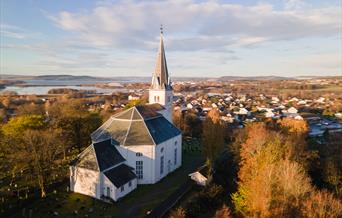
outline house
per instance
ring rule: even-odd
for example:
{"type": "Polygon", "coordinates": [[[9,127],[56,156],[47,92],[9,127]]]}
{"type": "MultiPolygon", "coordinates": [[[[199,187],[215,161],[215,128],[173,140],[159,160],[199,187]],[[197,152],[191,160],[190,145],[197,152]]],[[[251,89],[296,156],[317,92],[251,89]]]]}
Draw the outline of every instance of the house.
{"type": "Polygon", "coordinates": [[[292,107],[291,107],[286,111],[289,113],[294,114],[298,113],[298,110],[296,108],[292,107]]]}
{"type": "Polygon", "coordinates": [[[128,97],[129,102],[131,100],[139,100],[140,98],[140,96],[135,94],[130,94],[128,97]]]}
{"type": "Polygon", "coordinates": [[[275,116],[275,115],[271,110],[267,110],[266,114],[265,112],[265,117],[267,118],[271,118],[275,116]]]}
{"type": "Polygon", "coordinates": [[[91,196],[95,198],[104,200],[109,199],[116,201],[129,193],[135,189],[141,184],[153,184],[159,181],[177,168],[181,166],[182,154],[182,138],[181,131],[172,124],[172,103],[173,91],[170,80],[167,67],[162,33],[161,33],[159,49],[157,57],[157,62],[149,92],[149,104],[135,106],[112,116],[100,127],[91,134],[92,144],[81,153],[70,163],[70,187],[72,191],[91,196]]]}

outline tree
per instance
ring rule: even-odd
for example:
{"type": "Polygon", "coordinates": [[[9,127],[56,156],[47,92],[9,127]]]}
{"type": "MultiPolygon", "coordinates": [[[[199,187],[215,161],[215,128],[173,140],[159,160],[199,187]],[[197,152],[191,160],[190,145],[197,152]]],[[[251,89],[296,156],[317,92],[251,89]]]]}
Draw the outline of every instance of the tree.
{"type": "Polygon", "coordinates": [[[341,200],[337,199],[330,193],[326,191],[314,191],[316,192],[311,192],[310,195],[304,203],[301,211],[304,216],[309,218],[313,217],[322,218],[336,218],[341,217],[342,211],[342,204],[341,200]]]}
{"type": "Polygon", "coordinates": [[[204,122],[203,129],[202,137],[203,139],[203,147],[204,153],[206,157],[206,161],[209,168],[209,177],[211,177],[213,168],[213,164],[216,159],[221,152],[223,151],[225,142],[224,141],[224,129],[220,122],[219,118],[219,114],[217,110],[213,110],[208,113],[208,115],[206,121],[204,122]]]}
{"type": "Polygon", "coordinates": [[[307,121],[301,120],[297,120],[289,118],[284,118],[280,120],[279,120],[278,124],[279,123],[281,127],[282,128],[290,133],[294,133],[302,135],[307,133],[308,131],[308,126],[306,122],[307,121]]]}
{"type": "Polygon", "coordinates": [[[231,212],[228,206],[224,204],[221,209],[217,210],[213,218],[230,218],[231,216],[231,212]]]}
{"type": "Polygon", "coordinates": [[[180,207],[176,208],[177,209],[171,211],[169,218],[186,218],[186,214],[184,209],[181,207],[180,207]]]}
{"type": "Polygon", "coordinates": [[[31,103],[29,104],[24,104],[19,106],[16,111],[17,115],[44,115],[45,113],[45,111],[43,105],[35,104],[36,103],[31,103]]]}
{"type": "Polygon", "coordinates": [[[41,191],[41,197],[46,197],[46,189],[45,191],[46,184],[49,180],[53,169],[57,165],[57,161],[60,157],[62,152],[61,146],[60,133],[50,129],[47,130],[28,130],[23,134],[22,141],[20,145],[20,151],[14,158],[18,161],[22,161],[26,163],[26,167],[35,175],[36,179],[41,191]]]}
{"type": "Polygon", "coordinates": [[[71,101],[71,100],[67,103],[63,102],[50,106],[49,113],[50,122],[54,127],[62,130],[62,135],[65,140],[64,145],[65,145],[64,150],[65,151],[71,147],[76,147],[80,153],[82,148],[87,145],[91,142],[90,134],[100,126],[102,122],[101,118],[98,113],[93,113],[86,110],[82,101],[71,101]]]}
{"type": "Polygon", "coordinates": [[[132,100],[128,101],[128,102],[125,107],[125,109],[127,109],[137,105],[142,105],[146,104],[146,101],[142,99],[138,99],[136,100],[132,100]]]}
{"type": "Polygon", "coordinates": [[[184,118],[182,122],[183,124],[183,134],[187,136],[194,137],[200,137],[202,132],[202,122],[196,114],[191,112],[186,112],[184,118]]]}
{"type": "MultiPolygon", "coordinates": [[[[255,216],[260,217],[327,217],[325,216],[307,216],[305,210],[303,210],[303,203],[307,202],[309,208],[311,208],[311,214],[320,214],[320,208],[324,208],[328,203],[328,197],[323,200],[317,208],[311,207],[310,196],[312,194],[320,195],[311,184],[310,178],[308,177],[305,163],[299,158],[295,158],[302,156],[306,152],[303,148],[298,150],[299,154],[295,155],[293,153],[294,147],[298,146],[297,141],[292,138],[294,133],[297,139],[298,132],[274,131],[269,129],[262,123],[254,123],[246,126],[247,136],[240,149],[240,163],[238,191],[232,195],[233,202],[236,212],[245,217],[255,216]]],[[[332,210],[326,207],[327,211],[332,210]]]]}

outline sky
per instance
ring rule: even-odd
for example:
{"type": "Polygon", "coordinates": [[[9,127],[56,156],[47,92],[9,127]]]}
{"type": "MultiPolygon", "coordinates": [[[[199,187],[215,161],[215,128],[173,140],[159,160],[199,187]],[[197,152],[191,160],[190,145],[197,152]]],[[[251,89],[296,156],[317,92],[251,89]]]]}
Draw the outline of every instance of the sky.
{"type": "Polygon", "coordinates": [[[151,76],[154,70],[160,35],[160,24],[164,26],[164,40],[169,72],[174,77],[264,76],[342,76],[342,0],[229,0],[224,1],[214,0],[207,1],[199,0],[167,0],[163,1],[151,0],[103,0],[99,1],[85,0],[0,0],[0,74],[40,75],[71,74],[109,77],[122,76],[151,76]]]}

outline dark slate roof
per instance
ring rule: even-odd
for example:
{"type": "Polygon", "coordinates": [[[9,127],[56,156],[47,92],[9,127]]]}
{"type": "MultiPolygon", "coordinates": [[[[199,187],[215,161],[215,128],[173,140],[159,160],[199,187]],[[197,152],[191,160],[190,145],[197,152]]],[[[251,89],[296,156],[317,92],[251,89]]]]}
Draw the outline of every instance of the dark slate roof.
{"type": "Polygon", "coordinates": [[[163,116],[156,111],[159,111],[165,109],[162,105],[158,104],[152,104],[150,105],[137,105],[136,108],[144,119],[149,119],[154,117],[163,116]]]}
{"type": "Polygon", "coordinates": [[[97,164],[96,155],[94,149],[92,145],[90,145],[81,153],[73,160],[71,161],[70,165],[88,169],[96,171],[99,171],[98,162],[97,164]]]}
{"type": "Polygon", "coordinates": [[[133,107],[115,115],[114,115],[99,128],[91,134],[92,142],[100,142],[106,140],[112,139],[112,143],[116,145],[130,146],[131,145],[155,145],[181,134],[181,131],[176,128],[176,127],[160,114],[156,112],[165,108],[158,104],[150,104],[152,105],[137,106],[133,107]]]}
{"type": "Polygon", "coordinates": [[[102,171],[108,168],[118,164],[124,161],[126,161],[125,160],[117,150],[114,145],[111,144],[111,140],[101,141],[103,142],[94,143],[93,145],[96,155],[97,161],[100,171],[102,171]]]}
{"type": "Polygon", "coordinates": [[[109,170],[104,172],[105,176],[118,188],[132,180],[136,178],[136,176],[134,172],[132,170],[134,169],[125,164],[122,164],[109,170]]]}
{"type": "Polygon", "coordinates": [[[158,117],[158,118],[146,120],[145,122],[149,130],[149,131],[153,138],[155,143],[158,144],[159,144],[169,139],[179,135],[181,134],[181,131],[177,128],[165,118],[163,117],[158,117]]]}
{"type": "Polygon", "coordinates": [[[117,150],[113,144],[112,146],[110,139],[109,140],[101,141],[103,142],[94,143],[87,148],[70,163],[73,166],[75,166],[92,170],[98,171],[102,171],[120,163],[125,161],[125,160],[117,150]]]}

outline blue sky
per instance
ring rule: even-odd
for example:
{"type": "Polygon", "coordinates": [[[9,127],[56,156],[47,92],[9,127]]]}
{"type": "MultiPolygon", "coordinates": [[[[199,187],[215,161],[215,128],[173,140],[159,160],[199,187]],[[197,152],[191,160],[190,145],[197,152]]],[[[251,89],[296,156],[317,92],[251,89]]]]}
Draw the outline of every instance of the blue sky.
{"type": "Polygon", "coordinates": [[[1,12],[0,30],[1,34],[0,49],[0,74],[20,74],[24,75],[63,74],[105,76],[150,76],[154,70],[159,34],[159,25],[163,23],[168,65],[172,76],[254,76],[275,75],[284,76],[327,75],[342,75],[342,29],[342,6],[340,0],[272,0],[256,1],[252,0],[210,1],[181,0],[147,1],[123,0],[119,1],[61,0],[0,0],[1,12]]]}

